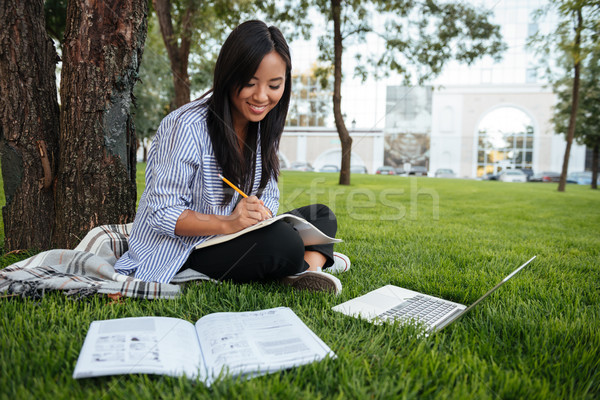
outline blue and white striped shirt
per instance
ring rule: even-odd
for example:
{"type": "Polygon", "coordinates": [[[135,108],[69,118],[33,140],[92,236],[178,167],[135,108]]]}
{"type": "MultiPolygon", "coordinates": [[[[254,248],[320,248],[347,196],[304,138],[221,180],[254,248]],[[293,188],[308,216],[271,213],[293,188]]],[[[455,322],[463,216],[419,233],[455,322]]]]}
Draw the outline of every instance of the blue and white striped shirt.
{"type": "MultiPolygon", "coordinates": [[[[172,112],[161,122],[148,155],[148,163],[146,168],[145,189],[141,197],[129,241],[129,250],[117,261],[115,268],[117,272],[127,275],[135,273],[135,277],[145,281],[168,283],[182,266],[196,245],[208,239],[211,236],[193,237],[178,236],[174,232],[176,223],[182,211],[189,209],[203,214],[230,215],[234,210],[239,194],[235,193],[231,201],[226,206],[220,205],[224,194],[222,183],[218,176],[221,171],[214,154],[206,123],[207,108],[202,106],[203,100],[192,102],[172,112]]],[[[279,206],[279,190],[273,177],[264,189],[261,198],[268,209],[275,215],[279,206]]],[[[262,166],[259,131],[255,168],[255,177],[251,194],[257,194],[262,174],[262,166]]]]}

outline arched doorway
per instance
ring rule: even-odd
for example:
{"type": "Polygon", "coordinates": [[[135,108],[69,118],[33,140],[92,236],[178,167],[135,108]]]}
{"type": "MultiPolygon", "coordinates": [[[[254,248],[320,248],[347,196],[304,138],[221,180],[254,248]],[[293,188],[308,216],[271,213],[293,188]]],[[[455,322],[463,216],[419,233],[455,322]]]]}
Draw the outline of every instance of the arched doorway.
{"type": "Polygon", "coordinates": [[[495,174],[506,169],[532,169],[533,163],[534,131],[534,123],[532,118],[522,110],[511,106],[501,106],[487,113],[481,120],[477,129],[477,176],[481,177],[487,174],[495,174]]]}

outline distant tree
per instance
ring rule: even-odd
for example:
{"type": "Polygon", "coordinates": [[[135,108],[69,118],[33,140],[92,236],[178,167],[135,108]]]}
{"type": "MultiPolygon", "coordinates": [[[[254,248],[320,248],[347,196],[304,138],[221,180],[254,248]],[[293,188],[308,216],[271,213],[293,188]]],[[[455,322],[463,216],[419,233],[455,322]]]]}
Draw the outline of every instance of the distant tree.
{"type": "MultiPolygon", "coordinates": [[[[581,69],[581,80],[577,114],[574,138],[578,143],[583,144],[592,149],[592,178],[591,189],[597,189],[598,167],[600,148],[600,49],[596,47],[581,69]]],[[[572,101],[572,88],[573,80],[569,74],[556,81],[553,86],[558,99],[552,121],[557,133],[567,134],[571,117],[572,101]]],[[[564,58],[561,64],[565,64],[564,58]]]]}
{"type": "Polygon", "coordinates": [[[198,0],[151,0],[159,22],[163,39],[171,66],[175,94],[173,108],[179,107],[189,102],[191,94],[189,62],[200,64],[194,77],[200,85],[212,82],[212,68],[221,45],[227,34],[245,17],[249,17],[256,8],[254,4],[256,0],[217,0],[210,2],[198,0]],[[190,60],[190,54],[195,56],[190,60]]]}
{"type": "Polygon", "coordinates": [[[464,2],[450,2],[431,0],[420,2],[401,0],[372,0],[368,1],[354,0],[301,0],[300,5],[305,8],[312,7],[328,19],[328,34],[320,39],[320,60],[332,64],[334,80],[332,101],[334,118],[342,148],[342,157],[339,183],[345,185],[350,184],[350,172],[352,139],[347,130],[341,108],[342,56],[345,48],[356,42],[365,42],[367,34],[376,34],[385,41],[385,51],[380,55],[357,56],[359,63],[355,73],[364,78],[371,73],[378,77],[377,71],[396,72],[404,76],[407,82],[414,76],[419,84],[439,74],[449,60],[470,63],[488,54],[498,59],[506,46],[502,43],[499,27],[489,21],[492,12],[479,9],[464,2]],[[375,25],[372,21],[372,14],[376,14],[386,22],[375,25]]]}
{"type": "Polygon", "coordinates": [[[12,0],[0,2],[0,148],[4,190],[6,201],[2,210],[4,224],[5,250],[26,249],[32,248],[45,249],[50,246],[50,233],[55,221],[53,188],[58,162],[59,110],[55,74],[55,68],[58,57],[52,41],[46,32],[42,0],[12,0]]]}
{"type": "Polygon", "coordinates": [[[144,154],[143,161],[146,161],[147,149],[146,145],[154,135],[161,121],[171,110],[171,104],[174,97],[173,81],[169,61],[155,14],[148,19],[148,33],[145,45],[143,61],[140,66],[139,80],[134,89],[136,101],[132,106],[136,131],[139,146],[143,146],[144,154]]]}
{"type": "MultiPolygon", "coordinates": [[[[556,60],[557,58],[567,60],[569,66],[566,75],[553,73],[547,75],[554,86],[566,76],[571,79],[570,110],[568,125],[566,131],[566,145],[558,191],[565,191],[570,153],[576,129],[580,97],[581,69],[590,53],[599,46],[598,39],[598,28],[600,24],[600,5],[597,0],[555,0],[545,7],[537,10],[537,19],[542,18],[549,13],[555,14],[559,20],[557,28],[548,34],[536,34],[529,44],[542,55],[542,62],[548,65],[549,61],[556,60]]],[[[553,69],[552,65],[547,69],[553,69]]]]}
{"type": "Polygon", "coordinates": [[[62,45],[64,38],[64,33],[66,25],[67,5],[67,0],[44,0],[44,9],[46,28],[47,33],[54,39],[62,45]]]}
{"type": "Polygon", "coordinates": [[[592,178],[591,189],[597,189],[597,185],[600,160],[600,49],[596,48],[588,64],[588,67],[584,69],[584,76],[581,87],[581,108],[585,111],[581,113],[581,120],[580,129],[576,131],[576,138],[592,150],[592,178]]]}

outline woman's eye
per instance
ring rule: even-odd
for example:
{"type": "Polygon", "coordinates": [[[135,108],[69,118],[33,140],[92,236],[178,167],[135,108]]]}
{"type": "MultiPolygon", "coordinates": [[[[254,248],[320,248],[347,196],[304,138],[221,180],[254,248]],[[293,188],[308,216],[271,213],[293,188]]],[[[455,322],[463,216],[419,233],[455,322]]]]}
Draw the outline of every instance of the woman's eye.
{"type": "Polygon", "coordinates": [[[280,85],[276,85],[278,86],[271,86],[269,87],[273,90],[278,90],[280,87],[280,85]]]}
{"type": "Polygon", "coordinates": [[[252,87],[255,85],[252,83],[248,83],[243,86],[245,87],[252,87]]]}

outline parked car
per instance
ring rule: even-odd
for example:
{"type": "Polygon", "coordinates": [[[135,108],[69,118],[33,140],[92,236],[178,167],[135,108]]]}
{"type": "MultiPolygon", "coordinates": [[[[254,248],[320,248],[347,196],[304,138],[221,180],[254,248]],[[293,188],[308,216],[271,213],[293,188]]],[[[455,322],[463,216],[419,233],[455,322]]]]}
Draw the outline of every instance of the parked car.
{"type": "Polygon", "coordinates": [[[367,168],[363,165],[354,165],[350,167],[350,171],[351,173],[362,174],[366,174],[368,173],[367,168]]]}
{"type": "Polygon", "coordinates": [[[423,166],[412,166],[408,173],[408,175],[421,176],[427,176],[427,168],[423,166]]]}
{"type": "Polygon", "coordinates": [[[398,175],[406,175],[407,172],[405,171],[403,167],[396,167],[395,170],[395,174],[398,175]]]}
{"type": "Polygon", "coordinates": [[[545,171],[537,174],[535,174],[530,178],[530,182],[559,182],[560,178],[560,173],[554,172],[545,171]]]}
{"type": "Polygon", "coordinates": [[[522,172],[526,174],[528,182],[534,174],[532,169],[528,168],[524,168],[526,169],[520,169],[522,172]]]}
{"type": "Polygon", "coordinates": [[[524,173],[519,169],[508,169],[510,170],[505,170],[501,172],[498,176],[498,180],[504,182],[527,182],[527,175],[524,173]]]}
{"type": "Polygon", "coordinates": [[[483,175],[481,179],[484,180],[498,180],[498,175],[496,174],[490,173],[483,175]]]}
{"type": "Polygon", "coordinates": [[[314,168],[309,163],[305,162],[300,162],[296,161],[298,162],[293,162],[290,167],[291,170],[302,171],[314,171],[314,168]]]}
{"type": "Polygon", "coordinates": [[[435,177],[442,178],[452,178],[456,177],[456,175],[452,169],[442,168],[438,169],[437,169],[434,175],[435,177]]]}
{"type": "Polygon", "coordinates": [[[323,165],[319,170],[319,172],[334,172],[332,173],[338,172],[340,171],[339,167],[338,167],[335,165],[323,165]]]}
{"type": "Polygon", "coordinates": [[[384,175],[395,175],[395,170],[393,167],[389,166],[382,166],[378,168],[377,169],[375,173],[377,174],[384,175]]]}
{"type": "MultiPolygon", "coordinates": [[[[591,185],[592,179],[592,172],[590,171],[584,171],[580,172],[576,172],[568,174],[567,179],[568,183],[570,181],[577,184],[584,185],[591,185]]],[[[600,173],[597,179],[597,183],[600,184],[600,173]]]]}

